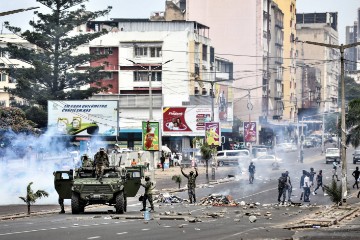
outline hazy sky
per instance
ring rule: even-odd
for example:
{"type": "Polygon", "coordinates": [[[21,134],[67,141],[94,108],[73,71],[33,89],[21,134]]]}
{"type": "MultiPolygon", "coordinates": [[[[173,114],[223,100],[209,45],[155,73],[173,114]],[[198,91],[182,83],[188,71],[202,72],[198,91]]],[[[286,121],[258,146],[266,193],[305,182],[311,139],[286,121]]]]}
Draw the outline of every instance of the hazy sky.
{"type": "MultiPolygon", "coordinates": [[[[164,11],[165,5],[165,0],[90,0],[87,4],[87,10],[101,10],[110,5],[114,7],[108,17],[109,18],[145,18],[149,17],[150,13],[154,11],[164,11]]],[[[339,18],[338,20],[339,28],[340,43],[344,43],[345,26],[352,25],[356,18],[356,14],[357,10],[360,6],[360,0],[297,0],[297,13],[326,12],[339,12],[339,18]]],[[[0,12],[8,11],[15,9],[42,6],[34,0],[0,0],[0,12]]],[[[27,28],[29,20],[33,18],[33,12],[29,11],[0,17],[0,23],[7,21],[11,22],[11,25],[27,28]]],[[[3,33],[8,31],[3,29],[3,33]]]]}

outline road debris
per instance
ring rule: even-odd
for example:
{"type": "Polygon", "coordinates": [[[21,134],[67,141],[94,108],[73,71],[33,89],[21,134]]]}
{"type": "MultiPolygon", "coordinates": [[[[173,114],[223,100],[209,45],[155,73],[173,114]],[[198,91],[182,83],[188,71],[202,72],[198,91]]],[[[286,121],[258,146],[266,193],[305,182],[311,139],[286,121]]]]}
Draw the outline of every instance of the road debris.
{"type": "Polygon", "coordinates": [[[155,200],[156,202],[161,203],[180,203],[184,202],[184,199],[181,198],[174,195],[170,194],[166,192],[167,193],[160,193],[155,200]]]}
{"type": "Polygon", "coordinates": [[[256,222],[257,219],[256,216],[250,216],[249,219],[250,222],[252,223],[256,222]]]}
{"type": "Polygon", "coordinates": [[[203,205],[208,206],[208,205],[215,206],[237,206],[240,204],[233,200],[233,198],[229,195],[215,194],[211,194],[207,197],[205,197],[201,199],[199,205],[203,205]]]}

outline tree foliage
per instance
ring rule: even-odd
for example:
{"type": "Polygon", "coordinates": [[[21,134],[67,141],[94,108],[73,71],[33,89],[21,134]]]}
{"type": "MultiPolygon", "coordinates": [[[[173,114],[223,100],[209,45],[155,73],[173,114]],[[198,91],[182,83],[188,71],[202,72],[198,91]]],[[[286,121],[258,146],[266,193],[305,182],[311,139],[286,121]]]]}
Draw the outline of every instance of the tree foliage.
{"type": "Polygon", "coordinates": [[[341,203],[342,199],[342,185],[336,183],[338,182],[333,179],[331,183],[331,185],[324,185],[324,189],[326,193],[327,193],[330,198],[332,202],[338,205],[341,203]]]}
{"type": "Polygon", "coordinates": [[[347,144],[352,144],[355,148],[359,146],[360,144],[360,117],[359,119],[360,113],[360,99],[355,99],[357,100],[352,100],[348,105],[348,112],[346,115],[346,125],[348,130],[347,137],[347,144]]]}
{"type": "Polygon", "coordinates": [[[25,197],[20,196],[19,198],[23,200],[27,205],[28,211],[29,216],[30,214],[30,208],[31,204],[35,203],[37,199],[44,197],[48,197],[49,195],[46,191],[42,190],[37,190],[35,193],[32,189],[31,186],[33,183],[34,182],[30,182],[27,187],[27,193],[25,197]]]}
{"type": "MultiPolygon", "coordinates": [[[[345,98],[346,102],[352,101],[353,100],[359,98],[360,94],[360,85],[357,83],[356,83],[354,79],[348,76],[345,76],[344,81],[345,79],[345,98]]],[[[339,81],[339,90],[338,94],[339,98],[339,107],[341,104],[341,85],[339,81]]]]}
{"type": "Polygon", "coordinates": [[[173,175],[172,178],[173,181],[178,184],[178,188],[180,189],[182,181],[181,175],[173,175]]]}
{"type": "Polygon", "coordinates": [[[80,46],[107,33],[106,30],[98,32],[75,34],[70,33],[76,27],[85,24],[89,21],[109,13],[111,7],[101,11],[89,12],[82,3],[88,0],[38,0],[36,1],[50,9],[50,14],[35,12],[39,20],[28,22],[35,31],[28,31],[22,32],[20,28],[12,26],[7,22],[5,22],[5,27],[29,42],[36,45],[36,49],[28,49],[12,44],[8,44],[7,50],[13,58],[19,59],[29,63],[33,67],[29,68],[16,68],[10,69],[10,74],[16,79],[17,84],[15,89],[6,89],[12,94],[27,100],[33,104],[38,104],[46,109],[47,104],[47,100],[62,100],[85,99],[98,92],[105,91],[108,87],[92,87],[85,90],[78,90],[83,86],[91,83],[95,83],[104,76],[100,71],[103,67],[88,67],[78,72],[79,66],[86,66],[89,62],[103,59],[107,55],[95,55],[86,53],[74,55],[74,51],[80,46]]]}
{"type": "Polygon", "coordinates": [[[13,107],[0,107],[0,128],[1,132],[11,130],[16,133],[35,133],[36,131],[34,127],[35,127],[35,123],[29,120],[27,120],[25,114],[21,109],[13,107]]]}

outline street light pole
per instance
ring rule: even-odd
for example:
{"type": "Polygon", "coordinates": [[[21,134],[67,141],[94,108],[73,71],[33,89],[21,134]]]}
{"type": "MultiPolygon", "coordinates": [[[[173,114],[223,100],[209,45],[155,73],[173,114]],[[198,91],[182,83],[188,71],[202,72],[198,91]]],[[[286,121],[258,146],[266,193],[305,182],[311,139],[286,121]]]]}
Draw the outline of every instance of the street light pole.
{"type": "Polygon", "coordinates": [[[323,43],[308,41],[303,41],[295,40],[298,42],[326,47],[331,48],[339,49],[340,50],[341,60],[341,89],[342,87],[341,96],[341,151],[342,173],[342,200],[345,204],[347,196],[347,173],[346,150],[346,133],[345,112],[345,92],[344,87],[345,89],[344,70],[344,51],[345,49],[354,47],[360,45],[360,42],[357,42],[345,45],[342,44],[340,45],[327,44],[323,43]]]}
{"type": "MultiPolygon", "coordinates": [[[[146,68],[140,64],[133,61],[134,60],[126,59],[127,60],[140,67],[148,71],[149,91],[149,121],[152,121],[153,119],[153,107],[152,88],[152,74],[153,70],[154,70],[174,60],[169,60],[153,68],[152,68],[150,64],[148,68],[146,68]]],[[[151,180],[155,182],[155,166],[154,155],[154,151],[150,151],[150,158],[151,176],[151,180]]]]}

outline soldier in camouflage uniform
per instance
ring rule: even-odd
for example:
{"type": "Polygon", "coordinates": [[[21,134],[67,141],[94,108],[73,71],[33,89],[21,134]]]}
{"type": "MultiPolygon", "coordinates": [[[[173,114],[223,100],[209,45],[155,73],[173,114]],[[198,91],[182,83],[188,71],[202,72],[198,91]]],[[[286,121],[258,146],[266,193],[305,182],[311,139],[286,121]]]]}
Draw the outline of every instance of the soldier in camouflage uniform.
{"type": "Polygon", "coordinates": [[[94,157],[94,163],[96,167],[96,173],[97,177],[96,179],[102,180],[102,178],[104,171],[105,166],[109,167],[109,158],[106,152],[105,153],[105,148],[101,147],[99,151],[99,152],[96,153],[94,157]]]}
{"type": "Polygon", "coordinates": [[[198,176],[198,172],[196,167],[195,170],[196,174],[194,176],[194,172],[192,170],[189,175],[185,174],[183,171],[183,167],[181,167],[181,171],[184,176],[188,179],[188,185],[187,183],[188,188],[188,192],[189,198],[190,203],[196,203],[196,198],[195,191],[196,185],[195,180],[196,182],[196,177],[198,176]]]}
{"type": "Polygon", "coordinates": [[[151,210],[152,211],[154,211],[154,208],[152,195],[152,191],[155,187],[154,183],[150,181],[150,177],[148,176],[146,176],[145,179],[146,183],[144,184],[141,183],[141,187],[142,186],[145,188],[145,192],[142,201],[143,205],[143,209],[139,210],[141,211],[145,211],[146,209],[146,200],[148,200],[150,204],[151,210]]]}

